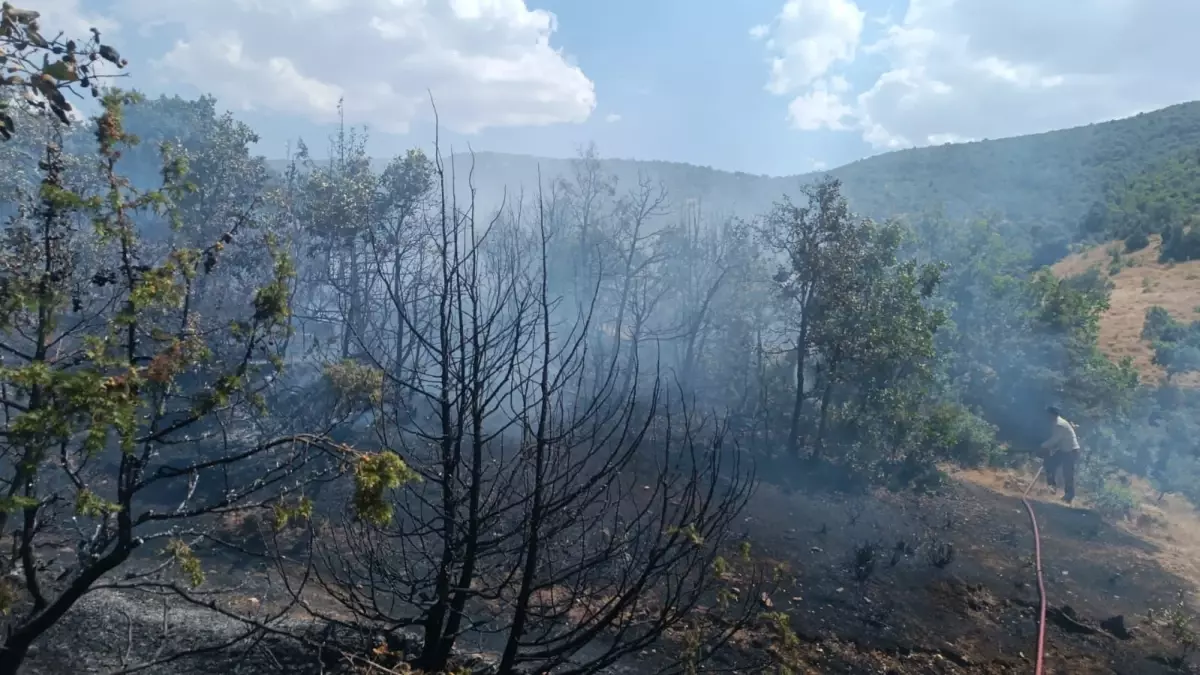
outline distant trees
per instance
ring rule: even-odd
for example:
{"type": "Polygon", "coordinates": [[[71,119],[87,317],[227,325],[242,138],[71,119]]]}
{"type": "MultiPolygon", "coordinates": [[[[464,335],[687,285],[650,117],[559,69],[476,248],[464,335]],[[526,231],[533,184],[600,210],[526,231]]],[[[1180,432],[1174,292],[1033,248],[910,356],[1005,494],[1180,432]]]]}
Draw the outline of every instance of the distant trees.
{"type": "Polygon", "coordinates": [[[1015,447],[1029,447],[1045,434],[1035,420],[1047,403],[1062,405],[1090,434],[1102,421],[1129,408],[1137,383],[1137,374],[1129,363],[1114,363],[1099,351],[1097,340],[1101,316],[1107,308],[1111,282],[1094,272],[1061,280],[1046,268],[1030,273],[1030,250],[1019,243],[1009,241],[1002,225],[989,219],[960,224],[937,216],[925,216],[916,223],[915,253],[922,259],[939,259],[947,262],[937,303],[948,313],[949,323],[938,333],[937,350],[941,362],[940,391],[986,421],[1002,439],[1015,447]]]}
{"type": "Polygon", "coordinates": [[[1180,262],[1200,259],[1200,231],[1195,220],[1200,213],[1200,155],[1194,147],[1176,152],[1133,176],[1116,184],[1108,190],[1103,201],[1095,204],[1082,222],[1083,233],[1095,238],[1123,240],[1127,251],[1141,250],[1150,245],[1150,235],[1161,235],[1160,260],[1164,262],[1180,262]]]}
{"type": "Polygon", "coordinates": [[[1147,310],[1142,334],[1142,338],[1151,342],[1155,351],[1153,363],[1165,369],[1169,383],[1175,376],[1185,373],[1200,370],[1200,321],[1184,324],[1178,321],[1163,308],[1156,306],[1147,310]]]}

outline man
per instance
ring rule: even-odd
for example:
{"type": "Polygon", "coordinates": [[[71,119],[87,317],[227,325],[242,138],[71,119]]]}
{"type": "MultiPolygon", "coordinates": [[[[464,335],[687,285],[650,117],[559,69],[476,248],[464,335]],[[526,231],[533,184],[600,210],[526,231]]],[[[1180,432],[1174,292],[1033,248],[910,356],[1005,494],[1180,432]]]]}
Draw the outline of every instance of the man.
{"type": "Polygon", "coordinates": [[[1075,430],[1071,423],[1063,419],[1058,408],[1050,405],[1047,410],[1052,427],[1050,436],[1041,446],[1047,453],[1044,467],[1047,483],[1052,489],[1056,489],[1056,474],[1061,469],[1064,481],[1064,501],[1069,504],[1073,501],[1075,494],[1075,470],[1081,451],[1075,430]]]}

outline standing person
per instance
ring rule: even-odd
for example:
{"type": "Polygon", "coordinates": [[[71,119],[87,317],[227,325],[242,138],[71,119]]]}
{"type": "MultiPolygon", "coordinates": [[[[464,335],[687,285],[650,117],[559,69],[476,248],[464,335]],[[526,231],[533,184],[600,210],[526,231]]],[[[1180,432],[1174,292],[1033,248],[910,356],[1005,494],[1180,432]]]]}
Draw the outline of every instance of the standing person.
{"type": "Polygon", "coordinates": [[[1058,408],[1054,406],[1048,406],[1047,411],[1052,426],[1050,436],[1040,447],[1048,452],[1044,467],[1047,483],[1052,489],[1056,488],[1056,474],[1061,469],[1064,481],[1064,501],[1069,504],[1073,501],[1075,494],[1075,469],[1081,453],[1081,448],[1073,425],[1062,417],[1058,408]]]}

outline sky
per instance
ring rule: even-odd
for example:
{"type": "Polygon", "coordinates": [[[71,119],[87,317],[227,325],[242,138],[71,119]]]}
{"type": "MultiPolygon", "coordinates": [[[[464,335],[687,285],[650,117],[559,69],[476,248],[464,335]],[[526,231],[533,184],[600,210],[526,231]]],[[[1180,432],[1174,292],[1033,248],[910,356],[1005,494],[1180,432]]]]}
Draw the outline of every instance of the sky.
{"type": "Polygon", "coordinates": [[[43,31],[83,35],[93,25],[130,60],[128,80],[119,83],[151,94],[216,95],[219,104],[259,131],[259,153],[277,159],[300,137],[319,153],[336,127],[340,100],[347,124],[368,129],[370,154],[386,158],[412,147],[428,147],[434,136],[432,100],[436,103],[442,142],[454,148],[568,158],[593,141],[601,156],[682,162],[756,174],[788,175],[829,168],[894,149],[1042,132],[1127,116],[1200,98],[1200,79],[1193,76],[1192,31],[1200,22],[1200,1],[1178,0],[27,0],[18,4],[41,12],[43,31]]]}

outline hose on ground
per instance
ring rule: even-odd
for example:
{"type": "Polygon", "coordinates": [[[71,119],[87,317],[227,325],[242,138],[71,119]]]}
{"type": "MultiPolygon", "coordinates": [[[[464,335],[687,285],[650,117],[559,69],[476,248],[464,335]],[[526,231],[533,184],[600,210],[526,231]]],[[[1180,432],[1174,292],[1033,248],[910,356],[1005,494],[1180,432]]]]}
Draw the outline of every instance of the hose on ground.
{"type": "Polygon", "coordinates": [[[1047,607],[1046,594],[1042,566],[1040,532],[1033,508],[1028,498],[1030,492],[1041,475],[1044,468],[1039,468],[1033,479],[1025,490],[1021,499],[1028,513],[1033,532],[1035,556],[1035,562],[1040,604],[1038,627],[1038,634],[1035,667],[1035,675],[1042,675],[1043,672],[1047,607]]]}

